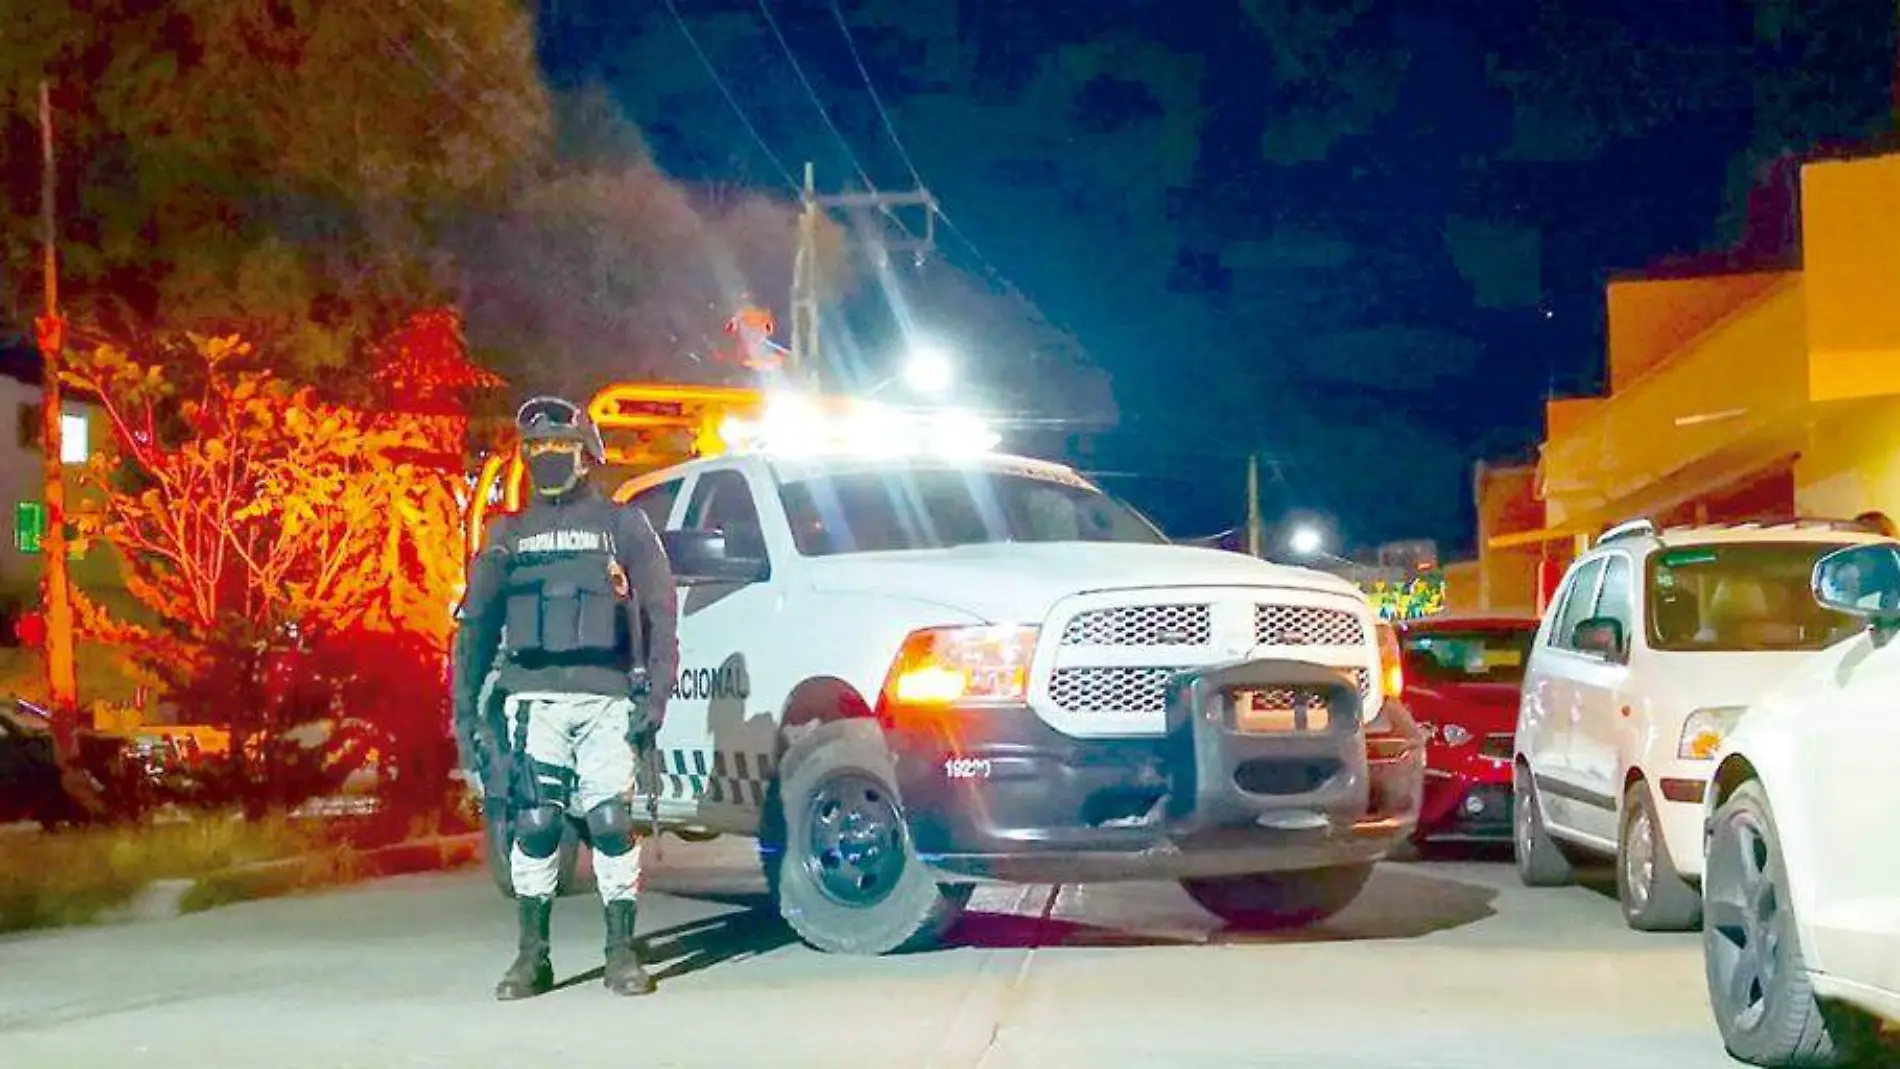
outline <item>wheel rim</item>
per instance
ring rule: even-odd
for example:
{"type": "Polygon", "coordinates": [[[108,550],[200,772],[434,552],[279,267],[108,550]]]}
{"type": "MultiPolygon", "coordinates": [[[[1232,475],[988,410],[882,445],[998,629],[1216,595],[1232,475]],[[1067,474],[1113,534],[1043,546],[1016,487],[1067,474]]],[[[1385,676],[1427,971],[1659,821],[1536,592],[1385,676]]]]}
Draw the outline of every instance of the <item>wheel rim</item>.
{"type": "Polygon", "coordinates": [[[827,779],[814,791],[808,807],[806,867],[819,889],[838,903],[859,909],[873,905],[893,893],[906,865],[901,819],[890,791],[878,781],[862,774],[846,773],[827,779]]]}
{"type": "Polygon", "coordinates": [[[1654,828],[1646,807],[1640,807],[1631,819],[1630,831],[1624,849],[1624,881],[1632,913],[1640,913],[1649,903],[1655,872],[1655,857],[1654,828]]]}
{"type": "Polygon", "coordinates": [[[1783,955],[1783,910],[1765,827],[1752,813],[1740,812],[1730,815],[1711,850],[1708,862],[1708,913],[1705,924],[1714,999],[1720,1012],[1735,1031],[1756,1030],[1766,1015],[1768,994],[1780,972],[1783,955]]]}

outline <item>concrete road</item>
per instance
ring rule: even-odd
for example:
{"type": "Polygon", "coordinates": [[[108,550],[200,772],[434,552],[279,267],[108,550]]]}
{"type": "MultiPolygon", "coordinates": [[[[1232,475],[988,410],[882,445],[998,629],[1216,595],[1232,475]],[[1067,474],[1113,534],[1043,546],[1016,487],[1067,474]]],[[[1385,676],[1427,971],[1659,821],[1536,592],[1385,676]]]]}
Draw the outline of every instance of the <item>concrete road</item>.
{"type": "Polygon", "coordinates": [[[975,1067],[1357,1067],[1702,1069],[1728,1065],[1705,1004],[1697,936],[1641,936],[1624,929],[1613,901],[1590,889],[1526,892],[1500,862],[1386,864],[1358,903],[1324,928],[1276,939],[1226,933],[1171,884],[984,889],[945,951],[879,960],[823,957],[792,941],[771,916],[751,910],[763,889],[744,843],[668,844],[640,922],[659,963],[662,992],[643,1000],[616,1000],[598,987],[600,917],[593,899],[564,899],[556,911],[556,971],[570,983],[542,1000],[498,1006],[488,992],[512,953],[512,913],[478,871],[400,879],[317,896],[254,903],[171,921],[0,939],[0,1064],[11,1069],[457,1067],[975,1067]]]}

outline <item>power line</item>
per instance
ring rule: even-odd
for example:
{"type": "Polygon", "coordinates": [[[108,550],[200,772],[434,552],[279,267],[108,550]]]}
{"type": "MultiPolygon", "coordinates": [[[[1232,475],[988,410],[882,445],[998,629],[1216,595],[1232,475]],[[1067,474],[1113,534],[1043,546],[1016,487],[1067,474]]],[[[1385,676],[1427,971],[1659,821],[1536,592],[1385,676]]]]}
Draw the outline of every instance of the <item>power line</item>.
{"type": "Polygon", "coordinates": [[[890,138],[911,175],[915,185],[922,188],[925,184],[919,170],[898,134],[891,118],[879,94],[857,47],[852,33],[836,0],[828,0],[830,10],[849,50],[851,56],[872,101],[885,131],[890,138]]]}
{"type": "Polygon", "coordinates": [[[664,0],[669,14],[721,94],[759,148],[779,171],[787,187],[796,192],[801,188],[791,171],[769,146],[719,74],[716,68],[681,16],[674,0],[664,0]]]}
{"type": "Polygon", "coordinates": [[[875,192],[877,187],[863,166],[848,141],[835,123],[800,64],[765,0],[757,0],[758,8],[805,91],[826,126],[843,149],[847,158],[869,191],[875,192]]]}
{"type": "MultiPolygon", "coordinates": [[[[681,16],[673,0],[665,0],[666,6],[675,23],[730,108],[761,151],[780,173],[785,185],[796,194],[799,187],[790,170],[771,148],[751,121],[681,16]]],[[[488,133],[495,133],[484,120],[472,112],[456,93],[405,44],[392,35],[378,23],[377,28],[390,46],[428,78],[449,102],[488,133]]],[[[465,70],[473,70],[477,65],[473,57],[450,34],[441,23],[424,15],[423,20],[432,30],[431,36],[457,53],[465,70]]],[[[407,0],[398,0],[403,7],[419,15],[407,0]]]]}
{"type": "MultiPolygon", "coordinates": [[[[837,0],[827,0],[833,18],[845,40],[851,56],[876,110],[883,127],[917,186],[926,186],[920,171],[902,140],[863,59],[837,0]]],[[[1039,319],[1066,332],[1067,328],[1056,324],[991,261],[968,235],[942,208],[939,201],[934,208],[936,217],[942,220],[945,226],[971,253],[986,276],[1009,296],[1022,303],[1039,319]]]]}

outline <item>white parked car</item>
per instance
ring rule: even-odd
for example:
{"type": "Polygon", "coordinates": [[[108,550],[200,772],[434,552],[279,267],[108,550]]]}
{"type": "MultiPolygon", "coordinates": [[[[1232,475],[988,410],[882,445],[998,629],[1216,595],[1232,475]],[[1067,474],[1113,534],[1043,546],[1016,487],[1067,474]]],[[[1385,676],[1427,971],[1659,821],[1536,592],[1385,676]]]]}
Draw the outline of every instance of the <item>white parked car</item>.
{"type": "Polygon", "coordinates": [[[1179,880],[1204,907],[1235,924],[1272,927],[1313,923],[1349,905],[1378,860],[1412,833],[1422,779],[1422,740],[1398,703],[1398,647],[1358,589],[1336,577],[1223,552],[1170,545],[1152,525],[1067,467],[1020,458],[828,455],[805,444],[796,456],[754,450],[702,459],[639,478],[616,495],[647,511],[667,543],[679,583],[681,667],[658,744],[664,767],[657,811],[663,825],[687,833],[756,836],[782,916],[810,943],[826,951],[873,954],[925,945],[948,928],[978,881],[1179,880]]]}
{"type": "MultiPolygon", "coordinates": [[[[1816,601],[1861,622],[1859,633],[1817,656],[1746,713],[1719,749],[1707,804],[1710,832],[1703,884],[1705,950],[1710,1000],[1728,1050],[1737,1058],[1762,1066],[1840,1065],[1871,1032],[1872,1017],[1900,1023],[1900,814],[1900,778],[1894,768],[1900,742],[1900,547],[1869,544],[1824,557],[1813,573],[1816,601]]],[[[1867,1064],[1900,1064],[1899,1049],[1886,1060],[1867,1064]]]]}
{"type": "Polygon", "coordinates": [[[1630,926],[1640,930],[1691,930],[1700,923],[1704,799],[1716,752],[1744,708],[1810,658],[1860,629],[1859,621],[1815,604],[1808,590],[1815,562],[1841,547],[1893,543],[1849,523],[1814,521],[1658,530],[1644,520],[1616,527],[1573,563],[1539,630],[1523,685],[1515,740],[1514,837],[1518,872],[1531,887],[1567,883],[1581,856],[1615,857],[1620,904],[1630,926]]]}

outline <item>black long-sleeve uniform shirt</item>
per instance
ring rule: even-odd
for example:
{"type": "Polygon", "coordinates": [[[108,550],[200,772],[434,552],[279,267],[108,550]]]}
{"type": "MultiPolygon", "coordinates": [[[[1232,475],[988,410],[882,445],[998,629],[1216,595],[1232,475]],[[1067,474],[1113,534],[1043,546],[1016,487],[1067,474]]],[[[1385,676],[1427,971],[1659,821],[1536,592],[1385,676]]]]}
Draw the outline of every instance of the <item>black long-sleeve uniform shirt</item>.
{"type": "Polygon", "coordinates": [[[536,502],[519,514],[499,517],[490,525],[482,549],[471,562],[454,651],[454,724],[465,767],[474,765],[483,745],[493,746],[492,725],[483,724],[479,696],[505,640],[506,583],[511,562],[526,540],[599,525],[596,518],[604,511],[610,518],[614,552],[632,587],[626,610],[625,640],[610,662],[523,665],[512,658],[504,659],[495,686],[505,693],[553,692],[628,695],[631,672],[644,667],[650,682],[649,709],[662,716],[678,666],[677,606],[673,574],[661,541],[644,512],[636,507],[607,505],[590,485],[563,498],[536,502]]]}

